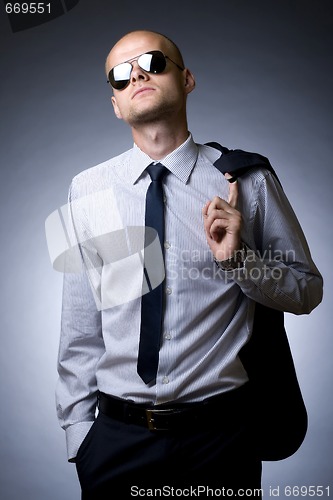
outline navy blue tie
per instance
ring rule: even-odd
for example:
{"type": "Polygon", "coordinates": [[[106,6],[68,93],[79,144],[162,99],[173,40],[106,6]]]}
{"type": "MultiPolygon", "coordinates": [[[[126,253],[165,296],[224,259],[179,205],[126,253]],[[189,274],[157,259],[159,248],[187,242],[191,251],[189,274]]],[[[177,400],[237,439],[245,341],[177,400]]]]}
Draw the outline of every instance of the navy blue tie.
{"type": "Polygon", "coordinates": [[[148,255],[148,247],[152,242],[157,233],[159,240],[159,245],[160,252],[163,252],[164,238],[164,205],[162,179],[168,172],[167,168],[163,165],[159,163],[149,165],[146,169],[152,180],[147,192],[146,198],[145,233],[145,260],[144,273],[146,282],[150,291],[142,296],[141,315],[141,327],[137,370],[139,375],[146,384],[156,380],[156,376],[158,363],[162,324],[163,300],[163,284],[159,278],[161,275],[161,267],[163,267],[163,261],[156,259],[158,269],[154,269],[154,262],[147,262],[148,255]],[[149,266],[149,272],[146,271],[149,266]],[[156,282],[159,284],[155,287],[156,282]]]}

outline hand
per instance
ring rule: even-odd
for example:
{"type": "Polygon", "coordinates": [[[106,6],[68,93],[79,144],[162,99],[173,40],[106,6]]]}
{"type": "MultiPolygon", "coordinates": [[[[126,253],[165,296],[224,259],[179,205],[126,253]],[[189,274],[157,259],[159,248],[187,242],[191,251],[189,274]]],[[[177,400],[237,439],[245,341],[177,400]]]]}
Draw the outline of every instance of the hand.
{"type": "MultiPolygon", "coordinates": [[[[202,211],[204,218],[204,228],[208,244],[215,258],[220,261],[226,260],[232,257],[235,251],[241,249],[241,236],[242,218],[241,214],[236,208],[238,200],[238,186],[237,181],[229,184],[229,193],[228,202],[217,196],[206,203],[202,211]]],[[[228,179],[232,177],[228,173],[224,175],[228,179]]]]}

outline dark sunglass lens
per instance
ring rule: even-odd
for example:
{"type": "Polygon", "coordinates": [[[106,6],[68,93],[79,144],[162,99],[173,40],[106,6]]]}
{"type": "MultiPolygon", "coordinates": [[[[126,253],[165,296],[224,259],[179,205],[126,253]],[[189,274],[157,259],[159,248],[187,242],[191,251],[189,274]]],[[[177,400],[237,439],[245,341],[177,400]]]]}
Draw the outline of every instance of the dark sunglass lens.
{"type": "Polygon", "coordinates": [[[114,67],[109,73],[109,80],[113,88],[120,90],[124,89],[127,85],[130,79],[130,76],[132,68],[131,64],[127,63],[123,63],[114,67]]]}
{"type": "Polygon", "coordinates": [[[130,80],[125,80],[115,81],[111,79],[109,79],[110,82],[113,88],[117,90],[121,90],[123,89],[128,85],[129,81],[130,80]]]}
{"type": "Polygon", "coordinates": [[[151,67],[150,71],[153,73],[158,74],[163,72],[166,66],[166,61],[165,57],[162,52],[158,51],[152,51],[151,54],[152,54],[151,67]]]}
{"type": "Polygon", "coordinates": [[[138,59],[138,63],[141,68],[145,71],[156,74],[160,73],[164,71],[166,65],[166,61],[164,56],[162,52],[158,51],[152,51],[141,55],[138,59]]]}
{"type": "MultiPolygon", "coordinates": [[[[158,74],[163,72],[166,66],[166,59],[161,51],[151,51],[141,55],[137,60],[138,64],[143,70],[151,73],[158,74]]],[[[113,88],[117,90],[121,90],[125,88],[128,84],[130,80],[132,70],[132,66],[129,62],[125,62],[118,65],[111,69],[109,73],[109,81],[113,88]]]]}

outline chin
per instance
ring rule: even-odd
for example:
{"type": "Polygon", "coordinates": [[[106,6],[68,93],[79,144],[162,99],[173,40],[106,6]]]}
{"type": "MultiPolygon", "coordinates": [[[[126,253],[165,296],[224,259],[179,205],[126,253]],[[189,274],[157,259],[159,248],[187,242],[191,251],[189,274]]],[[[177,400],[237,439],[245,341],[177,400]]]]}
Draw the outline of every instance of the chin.
{"type": "Polygon", "coordinates": [[[175,106],[166,105],[164,102],[164,104],[152,108],[151,106],[147,109],[133,110],[129,115],[127,121],[129,125],[133,125],[153,123],[159,122],[163,119],[171,116],[176,113],[175,106]]]}

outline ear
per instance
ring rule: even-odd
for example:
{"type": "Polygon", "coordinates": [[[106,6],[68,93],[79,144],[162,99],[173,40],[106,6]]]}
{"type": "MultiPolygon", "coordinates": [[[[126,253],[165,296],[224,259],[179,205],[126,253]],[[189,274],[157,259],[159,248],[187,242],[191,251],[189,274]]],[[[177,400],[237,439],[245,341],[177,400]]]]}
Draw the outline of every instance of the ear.
{"type": "Polygon", "coordinates": [[[113,104],[114,112],[115,114],[118,119],[122,119],[122,116],[116,101],[116,99],[114,95],[111,98],[112,106],[113,104]]]}
{"type": "Polygon", "coordinates": [[[185,81],[184,79],[185,84],[185,88],[186,94],[189,94],[195,87],[195,80],[194,76],[189,69],[186,68],[184,72],[185,81]]]}

